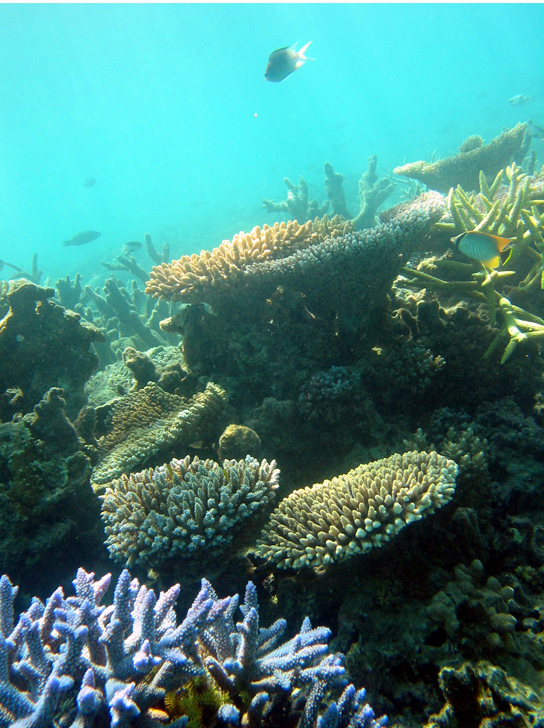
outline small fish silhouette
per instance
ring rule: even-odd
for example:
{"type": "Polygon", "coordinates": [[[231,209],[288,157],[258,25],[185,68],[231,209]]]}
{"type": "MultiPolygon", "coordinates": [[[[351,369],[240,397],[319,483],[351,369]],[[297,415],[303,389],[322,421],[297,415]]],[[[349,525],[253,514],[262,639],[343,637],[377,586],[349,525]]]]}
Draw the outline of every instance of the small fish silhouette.
{"type": "Polygon", "coordinates": [[[102,235],[100,232],[92,231],[85,231],[75,235],[69,240],[61,242],[64,247],[70,246],[80,246],[91,242],[102,235]]]}
{"type": "Polygon", "coordinates": [[[542,127],[535,125],[530,119],[527,123],[527,127],[528,133],[531,136],[544,141],[544,130],[542,127]]]}
{"type": "Polygon", "coordinates": [[[126,254],[140,250],[142,247],[142,243],[137,241],[131,241],[126,243],[125,243],[123,247],[123,252],[126,254]]]}
{"type": "Polygon", "coordinates": [[[294,48],[286,47],[278,49],[270,54],[268,64],[265,71],[265,79],[272,82],[281,82],[292,73],[297,70],[308,60],[315,60],[304,55],[312,41],[310,41],[297,52],[294,48]]]}
{"type": "Polygon", "coordinates": [[[513,106],[519,106],[524,105],[532,101],[532,97],[527,95],[519,94],[509,99],[508,103],[513,106]]]}
{"type": "Polygon", "coordinates": [[[497,268],[501,263],[500,253],[509,248],[514,239],[501,237],[487,233],[476,231],[469,231],[452,238],[451,242],[456,246],[459,251],[471,259],[479,261],[485,265],[492,268],[497,268]]]}
{"type": "Polygon", "coordinates": [[[90,188],[94,186],[96,182],[96,181],[94,178],[90,177],[84,181],[82,186],[83,186],[86,188],[90,188]]]}

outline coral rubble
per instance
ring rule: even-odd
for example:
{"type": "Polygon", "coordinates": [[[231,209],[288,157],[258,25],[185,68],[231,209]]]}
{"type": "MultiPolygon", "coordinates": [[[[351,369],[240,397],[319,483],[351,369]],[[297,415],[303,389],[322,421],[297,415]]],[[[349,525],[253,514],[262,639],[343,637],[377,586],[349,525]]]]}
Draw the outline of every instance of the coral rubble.
{"type": "Polygon", "coordinates": [[[432,513],[450,500],[454,494],[457,468],[454,462],[434,452],[408,452],[361,466],[345,474],[311,487],[295,491],[281,502],[272,514],[257,544],[257,553],[284,568],[297,568],[308,566],[322,569],[333,563],[382,545],[410,523],[432,513]]]}

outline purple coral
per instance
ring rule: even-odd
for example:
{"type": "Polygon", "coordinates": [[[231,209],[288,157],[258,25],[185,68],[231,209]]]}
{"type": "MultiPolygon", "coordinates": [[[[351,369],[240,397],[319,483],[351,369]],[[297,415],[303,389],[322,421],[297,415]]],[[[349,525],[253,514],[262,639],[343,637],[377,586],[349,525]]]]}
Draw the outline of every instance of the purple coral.
{"type": "MultiPolygon", "coordinates": [[[[229,728],[244,724],[260,727],[277,712],[293,716],[289,725],[310,728],[379,728],[385,724],[384,719],[376,721],[370,707],[363,703],[364,693],[348,685],[339,700],[319,715],[323,698],[329,690],[345,686],[343,654],[328,654],[328,628],[313,629],[306,618],[298,635],[282,644],[286,621],[279,619],[270,628],[260,628],[256,588],[250,581],[240,608],[243,619],[235,624],[234,616],[239,604],[238,595],[220,600],[206,579],[184,620],[178,626],[174,608],[180,589],[178,584],[156,597],[155,593],[123,570],[116,584],[112,606],[100,604],[110,584],[110,574],[100,580],[80,569],[74,582],[75,596],[65,598],[59,587],[44,605],[37,597],[15,623],[13,605],[17,590],[4,575],[0,580],[0,728],[94,728],[99,725],[157,728],[171,718],[163,708],[165,693],[182,688],[196,677],[229,692],[232,701],[218,708],[216,724],[229,728]],[[243,691],[252,698],[246,709],[235,698],[243,691]]],[[[179,728],[187,724],[187,715],[168,723],[179,728]]]]}

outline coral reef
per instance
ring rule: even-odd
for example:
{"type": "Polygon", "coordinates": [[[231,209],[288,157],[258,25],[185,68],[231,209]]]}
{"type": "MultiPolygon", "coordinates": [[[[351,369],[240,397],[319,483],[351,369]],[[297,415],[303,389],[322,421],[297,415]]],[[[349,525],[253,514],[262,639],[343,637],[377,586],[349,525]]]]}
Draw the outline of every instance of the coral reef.
{"type": "Polygon", "coordinates": [[[92,478],[93,488],[99,489],[112,480],[143,466],[156,464],[167,459],[180,449],[198,440],[216,437],[226,405],[225,390],[211,382],[207,384],[204,392],[198,392],[189,399],[168,393],[153,381],[141,389],[130,393],[110,404],[104,434],[99,443],[99,463],[93,468],[92,478]]]}
{"type": "Polygon", "coordinates": [[[329,201],[320,204],[315,200],[309,200],[308,195],[308,185],[302,176],[300,176],[298,185],[293,184],[286,176],[283,181],[286,186],[288,191],[287,200],[278,203],[268,199],[263,199],[263,206],[269,213],[274,212],[288,212],[290,220],[296,220],[302,222],[313,219],[317,217],[321,217],[327,213],[329,206],[329,201]]]}
{"type": "MultiPolygon", "coordinates": [[[[135,354],[127,354],[129,364],[133,357],[140,362],[140,354],[152,362],[146,365],[151,372],[153,365],[157,375],[156,380],[160,387],[170,393],[186,396],[194,393],[196,386],[194,380],[183,367],[183,358],[179,347],[167,346],[160,346],[135,354]]],[[[97,407],[104,405],[121,396],[125,395],[138,386],[134,371],[126,365],[124,361],[120,360],[107,365],[92,375],[85,385],[84,390],[90,405],[97,407]]]]}
{"type": "Polygon", "coordinates": [[[128,566],[139,565],[159,571],[168,567],[196,572],[213,566],[216,572],[225,568],[229,560],[244,543],[249,546],[253,530],[257,534],[273,505],[279,474],[274,462],[258,461],[248,456],[243,460],[225,460],[221,464],[188,456],[182,460],[174,459],[168,464],[117,479],[108,484],[102,499],[102,518],[104,522],[108,548],[112,557],[128,566]]]}
{"type": "Polygon", "coordinates": [[[256,551],[262,557],[270,559],[282,568],[298,568],[306,566],[322,569],[333,563],[382,545],[410,523],[432,513],[450,500],[454,494],[457,468],[454,462],[434,452],[427,453],[408,452],[361,466],[345,474],[311,487],[295,491],[281,502],[272,514],[258,542],[256,551]]]}
{"type": "Polygon", "coordinates": [[[230,424],[224,430],[219,440],[218,453],[221,459],[231,459],[244,458],[247,454],[256,457],[261,449],[261,441],[258,434],[252,429],[246,426],[237,424],[230,424]]]}
{"type": "Polygon", "coordinates": [[[336,217],[330,220],[325,216],[299,225],[296,221],[254,228],[250,233],[240,233],[235,235],[232,241],[226,240],[211,252],[203,251],[200,255],[184,256],[180,259],[171,263],[153,267],[146,289],[147,294],[167,300],[199,301],[206,300],[212,295],[215,299],[223,290],[236,286],[247,267],[262,261],[273,260],[284,257],[299,249],[310,247],[326,238],[339,236],[351,229],[350,224],[336,217]]]}
{"type": "Polygon", "coordinates": [[[452,728],[457,725],[466,728],[499,728],[506,725],[527,728],[540,725],[544,719],[544,703],[538,692],[524,685],[501,669],[484,660],[474,665],[467,663],[458,668],[446,667],[442,669],[439,676],[440,686],[447,703],[439,714],[432,716],[423,728],[452,728]]]}
{"type": "Polygon", "coordinates": [[[425,184],[431,189],[447,194],[450,188],[460,185],[466,189],[471,190],[477,189],[481,172],[489,179],[494,179],[497,173],[512,162],[514,156],[521,148],[525,140],[526,124],[521,123],[512,129],[504,132],[489,143],[431,163],[420,161],[397,167],[393,170],[394,174],[404,176],[415,179],[425,184]]]}
{"type": "Polygon", "coordinates": [[[275,723],[281,715],[286,728],[348,727],[379,728],[387,723],[385,718],[375,720],[373,711],[364,701],[364,689],[357,692],[351,684],[321,714],[321,704],[325,694],[345,686],[343,655],[327,653],[328,628],[313,629],[306,618],[299,634],[289,641],[280,643],[286,628],[286,620],[278,620],[269,628],[260,627],[256,589],[251,582],[247,585],[244,601],[240,606],[243,620],[235,625],[234,616],[239,604],[238,595],[220,600],[206,579],[184,620],[178,626],[174,609],[181,588],[177,584],[158,596],[123,570],[116,584],[112,606],[101,605],[112,578],[109,574],[96,582],[93,574],[80,569],[74,582],[75,596],[66,598],[59,587],[44,604],[36,598],[15,624],[14,601],[18,591],[4,575],[0,580],[0,658],[3,666],[0,676],[0,726],[30,726],[72,728],[96,728],[101,725],[158,727],[166,722],[178,728],[187,725],[188,715],[170,716],[168,710],[183,703],[174,699],[179,693],[187,692],[197,678],[228,692],[228,697],[211,718],[210,725],[262,727],[275,723]]]}
{"type": "MultiPolygon", "coordinates": [[[[7,298],[10,308],[0,322],[0,395],[10,388],[17,388],[22,393],[17,402],[19,411],[28,412],[39,402],[45,391],[52,387],[62,387],[65,391],[68,416],[75,416],[85,401],[83,388],[87,379],[98,366],[98,359],[91,349],[91,344],[102,339],[100,332],[93,326],[83,321],[79,315],[65,309],[49,300],[54,293],[53,289],[40,287],[25,280],[10,284],[7,298]]],[[[7,413],[0,413],[4,418],[7,413]]]]}
{"type": "Polygon", "coordinates": [[[461,295],[486,304],[489,321],[494,327],[498,316],[503,323],[484,356],[490,358],[499,345],[507,343],[500,362],[506,362],[520,343],[544,341],[544,320],[532,311],[540,311],[542,304],[542,271],[544,263],[544,222],[537,208],[535,180],[526,175],[519,166],[514,165],[498,172],[492,184],[488,185],[483,172],[479,176],[480,191],[476,194],[467,194],[460,185],[450,190],[447,200],[450,221],[439,222],[437,227],[452,234],[474,230],[515,239],[512,253],[499,270],[492,270],[474,261],[459,263],[446,258],[421,261],[416,269],[407,267],[403,270],[407,275],[446,295],[461,295]],[[502,184],[504,177],[508,182],[508,187],[502,184]],[[515,303],[524,303],[525,309],[515,303]]]}
{"type": "Polygon", "coordinates": [[[53,388],[47,392],[42,401],[36,405],[33,412],[11,422],[0,424],[0,560],[4,568],[26,582],[28,570],[40,568],[36,573],[45,579],[55,567],[56,562],[61,561],[72,566],[86,556],[86,549],[94,549],[96,555],[100,555],[99,510],[90,486],[91,463],[80,447],[78,434],[65,415],[65,404],[61,389],[53,388]]]}

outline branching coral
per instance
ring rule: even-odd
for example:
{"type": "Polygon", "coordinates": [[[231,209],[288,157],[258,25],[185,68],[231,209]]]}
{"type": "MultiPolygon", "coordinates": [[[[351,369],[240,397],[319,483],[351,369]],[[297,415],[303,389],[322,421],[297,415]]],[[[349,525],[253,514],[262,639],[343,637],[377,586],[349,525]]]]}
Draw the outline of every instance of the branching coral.
{"type": "Polygon", "coordinates": [[[342,221],[336,217],[331,220],[325,217],[299,225],[296,221],[254,228],[250,233],[240,233],[234,236],[233,241],[226,240],[211,252],[203,251],[200,255],[184,256],[180,259],[169,264],[164,264],[154,267],[146,288],[146,293],[168,300],[206,300],[206,295],[211,292],[217,294],[219,288],[227,288],[236,284],[239,277],[248,266],[267,260],[273,260],[284,257],[299,249],[308,247],[329,237],[334,237],[345,234],[351,227],[350,223],[342,221]]]}
{"type": "Polygon", "coordinates": [[[486,303],[490,323],[495,326],[496,314],[500,314],[503,325],[485,356],[490,356],[499,344],[506,342],[506,348],[502,356],[503,363],[509,358],[518,344],[529,339],[544,341],[544,319],[516,305],[516,300],[530,303],[534,299],[541,299],[544,282],[544,219],[537,209],[544,201],[535,198],[542,193],[534,179],[525,174],[521,168],[514,164],[505,170],[501,170],[489,186],[482,171],[479,177],[480,192],[469,195],[460,185],[450,189],[447,199],[450,221],[438,223],[436,227],[453,235],[472,230],[512,238],[514,242],[512,253],[500,270],[492,270],[475,262],[459,263],[448,259],[436,260],[429,267],[429,261],[422,261],[416,269],[405,268],[405,273],[439,291],[461,295],[486,303]],[[505,177],[509,186],[502,185],[505,177]]]}
{"type": "Polygon", "coordinates": [[[455,491],[456,464],[435,452],[409,452],[360,466],[345,474],[311,487],[295,491],[281,502],[274,511],[258,542],[257,553],[284,568],[298,568],[306,566],[322,569],[333,563],[382,545],[410,523],[432,513],[450,500],[455,491]]]}
{"type": "Polygon", "coordinates": [[[263,199],[263,206],[269,212],[288,212],[291,220],[296,220],[301,222],[323,216],[327,213],[329,206],[329,201],[320,204],[315,200],[309,200],[308,195],[308,185],[302,176],[300,176],[298,185],[293,184],[286,176],[283,181],[288,191],[287,200],[279,202],[275,202],[268,199],[263,199]]]}
{"type": "Polygon", "coordinates": [[[395,168],[393,172],[398,175],[403,175],[417,180],[424,183],[431,189],[446,193],[453,187],[460,185],[469,190],[477,189],[480,175],[482,171],[486,178],[494,178],[498,172],[512,162],[514,156],[522,146],[524,142],[527,125],[521,123],[512,129],[504,132],[489,143],[431,163],[420,161],[395,168]]]}
{"type": "Polygon", "coordinates": [[[94,488],[99,488],[115,478],[150,463],[151,458],[165,460],[169,455],[171,450],[214,435],[226,406],[226,396],[223,389],[210,382],[204,392],[198,393],[188,400],[164,391],[158,384],[150,383],[141,389],[111,403],[110,425],[107,433],[100,442],[100,462],[93,470],[92,479],[94,488]]]}
{"type": "Polygon", "coordinates": [[[101,604],[110,583],[110,573],[100,580],[80,569],[74,582],[75,596],[66,598],[59,587],[45,604],[36,598],[15,624],[14,601],[18,591],[4,575],[0,580],[0,727],[38,728],[96,728],[100,726],[158,728],[166,722],[173,728],[186,727],[190,711],[173,716],[167,711],[184,706],[184,701],[171,698],[191,694],[191,686],[197,679],[217,691],[226,688],[230,691],[209,715],[209,725],[265,727],[280,724],[288,728],[382,728],[387,719],[375,719],[373,711],[364,701],[364,689],[357,692],[351,684],[321,714],[323,697],[331,690],[345,686],[343,655],[328,653],[329,629],[313,628],[306,618],[299,634],[289,641],[281,643],[287,624],[282,618],[266,629],[259,626],[259,610],[255,586],[249,582],[241,608],[242,622],[233,622],[239,602],[238,595],[220,600],[206,579],[184,620],[178,625],[174,607],[181,589],[178,584],[158,596],[123,570],[116,584],[112,606],[101,604]]]}
{"type": "Polygon", "coordinates": [[[112,557],[130,566],[134,563],[159,570],[164,564],[191,566],[201,569],[217,560],[216,565],[226,566],[228,553],[233,555],[242,542],[250,543],[251,530],[261,527],[272,506],[279,476],[275,463],[259,462],[249,456],[244,460],[225,460],[222,465],[209,460],[187,457],[182,460],[173,459],[169,464],[111,481],[102,497],[102,516],[108,538],[106,542],[112,557]]]}

